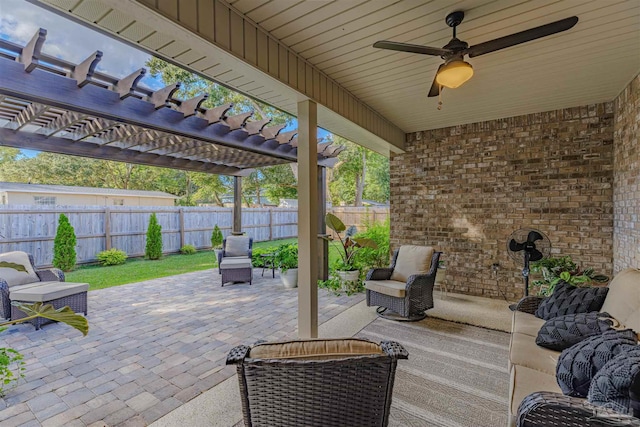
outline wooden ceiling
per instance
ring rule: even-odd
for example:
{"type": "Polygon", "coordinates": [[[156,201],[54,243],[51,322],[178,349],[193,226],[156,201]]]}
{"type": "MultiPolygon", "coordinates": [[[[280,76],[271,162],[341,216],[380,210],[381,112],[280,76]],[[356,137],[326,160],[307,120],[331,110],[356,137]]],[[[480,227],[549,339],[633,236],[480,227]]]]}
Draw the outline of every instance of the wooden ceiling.
{"type": "MultiPolygon", "coordinates": [[[[613,100],[640,69],[640,0],[417,0],[384,1],[376,0],[230,0],[226,3],[217,0],[248,22],[253,22],[268,34],[269,40],[284,46],[354,97],[405,132],[424,130],[613,100]],[[371,45],[378,40],[390,40],[441,47],[451,39],[451,30],[444,22],[445,15],[455,10],[464,10],[466,19],[458,28],[458,37],[472,45],[575,15],[579,17],[579,23],[569,31],[468,60],[474,66],[475,76],[461,88],[443,91],[443,110],[436,110],[438,99],[426,97],[441,58],[374,49],[371,45]]],[[[130,1],[117,0],[39,0],[57,11],[203,74],[287,111],[292,111],[300,94],[291,85],[269,86],[242,67],[234,67],[220,60],[219,43],[208,43],[210,49],[204,49],[202,37],[184,38],[164,21],[174,7],[177,12],[186,4],[175,0],[139,0],[136,7],[147,11],[133,15],[130,1]]],[[[347,137],[346,128],[360,123],[352,117],[346,126],[335,118],[324,122],[329,130],[347,137]]],[[[238,31],[231,19],[229,32],[238,31]]],[[[181,27],[190,33],[189,25],[181,22],[181,27]]],[[[203,21],[206,17],[195,14],[194,19],[203,21]]]]}

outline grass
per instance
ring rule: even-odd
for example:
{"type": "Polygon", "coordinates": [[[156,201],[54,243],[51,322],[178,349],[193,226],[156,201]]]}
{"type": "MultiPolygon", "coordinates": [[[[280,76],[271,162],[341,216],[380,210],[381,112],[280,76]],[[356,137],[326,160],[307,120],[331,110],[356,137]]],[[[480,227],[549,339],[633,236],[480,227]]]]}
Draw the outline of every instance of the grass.
{"type": "MultiPolygon", "coordinates": [[[[80,266],[77,270],[65,274],[67,282],[74,282],[89,283],[91,290],[99,289],[185,273],[210,269],[217,265],[214,252],[210,250],[204,250],[192,255],[167,255],[158,260],[147,260],[140,258],[129,259],[124,265],[104,267],[99,265],[80,266]]],[[[275,248],[280,244],[297,242],[297,238],[254,243],[254,248],[275,248]]]]}

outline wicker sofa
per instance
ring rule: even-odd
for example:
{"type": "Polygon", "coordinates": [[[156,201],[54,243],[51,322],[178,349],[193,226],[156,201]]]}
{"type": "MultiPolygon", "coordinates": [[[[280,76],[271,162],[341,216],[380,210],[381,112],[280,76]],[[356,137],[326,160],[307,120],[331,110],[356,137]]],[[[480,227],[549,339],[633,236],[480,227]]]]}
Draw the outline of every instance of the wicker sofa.
{"type": "MultiPolygon", "coordinates": [[[[540,347],[535,342],[538,332],[545,321],[533,315],[543,298],[530,296],[522,299],[513,314],[512,330],[509,357],[510,382],[509,399],[509,425],[528,426],[561,426],[602,425],[592,419],[595,413],[604,418],[616,418],[620,415],[601,407],[593,407],[585,399],[563,396],[556,380],[556,368],[559,352],[540,347]],[[520,406],[520,420],[516,419],[520,406]]],[[[623,325],[636,331],[640,331],[640,270],[630,268],[619,273],[609,285],[609,291],[600,312],[607,312],[623,325]]],[[[614,425],[640,425],[640,419],[629,417],[623,423],[614,425]]]]}

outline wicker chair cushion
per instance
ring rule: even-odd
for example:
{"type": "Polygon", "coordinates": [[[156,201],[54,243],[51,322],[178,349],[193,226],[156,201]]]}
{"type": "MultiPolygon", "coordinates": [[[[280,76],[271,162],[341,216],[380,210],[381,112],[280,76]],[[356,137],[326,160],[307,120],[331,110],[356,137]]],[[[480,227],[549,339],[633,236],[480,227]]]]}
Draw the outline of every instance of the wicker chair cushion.
{"type": "Polygon", "coordinates": [[[404,298],[406,294],[406,282],[402,282],[391,280],[369,280],[365,282],[365,288],[369,290],[374,291],[386,295],[399,298],[404,298]]]}
{"type": "Polygon", "coordinates": [[[607,297],[601,309],[609,313],[622,324],[640,333],[640,269],[628,268],[617,274],[608,286],[609,290],[607,297]]]}
{"type": "Polygon", "coordinates": [[[561,351],[591,336],[599,335],[618,323],[606,313],[590,312],[592,313],[579,313],[556,317],[546,321],[539,331],[536,340],[537,345],[557,351],[561,351]]]}
{"type": "Polygon", "coordinates": [[[231,259],[225,257],[220,264],[219,269],[233,269],[248,268],[252,268],[252,263],[251,259],[247,258],[229,258],[231,259]]]}
{"type": "Polygon", "coordinates": [[[560,316],[570,314],[591,312],[600,310],[607,295],[608,287],[579,288],[571,285],[561,280],[557,285],[552,295],[542,301],[536,311],[535,316],[542,319],[547,320],[560,316]]]}
{"type": "Polygon", "coordinates": [[[609,361],[622,352],[627,352],[636,346],[638,337],[631,329],[621,331],[611,330],[597,336],[590,337],[563,351],[558,360],[556,371],[556,378],[560,387],[564,394],[576,397],[587,397],[591,381],[597,372],[609,361]]]}
{"type": "Polygon", "coordinates": [[[53,281],[51,282],[40,282],[36,287],[29,284],[11,288],[10,291],[10,299],[14,301],[33,302],[45,302],[88,291],[89,287],[88,283],[77,283],[53,281]]]}
{"type": "Polygon", "coordinates": [[[380,345],[366,340],[354,339],[320,339],[318,340],[291,341],[276,343],[271,343],[259,344],[253,347],[250,352],[249,357],[255,359],[331,359],[361,355],[383,354],[380,345]]]}
{"type": "Polygon", "coordinates": [[[225,247],[225,257],[231,257],[248,256],[250,240],[250,238],[246,236],[230,236],[226,238],[225,247]]]}
{"type": "Polygon", "coordinates": [[[27,253],[19,251],[0,254],[0,263],[16,264],[17,269],[10,267],[0,267],[0,277],[6,281],[9,287],[23,285],[40,281],[30,261],[27,253]]]}
{"type": "Polygon", "coordinates": [[[629,391],[634,381],[640,382],[640,347],[636,347],[626,352],[622,352],[603,366],[594,377],[591,383],[587,397],[589,402],[595,405],[608,407],[622,413],[628,413],[630,409],[630,400],[629,391]]]}
{"type": "Polygon", "coordinates": [[[407,282],[409,276],[417,274],[425,274],[429,272],[434,251],[434,247],[408,245],[404,245],[400,247],[395,266],[390,279],[401,282],[407,282]]]}

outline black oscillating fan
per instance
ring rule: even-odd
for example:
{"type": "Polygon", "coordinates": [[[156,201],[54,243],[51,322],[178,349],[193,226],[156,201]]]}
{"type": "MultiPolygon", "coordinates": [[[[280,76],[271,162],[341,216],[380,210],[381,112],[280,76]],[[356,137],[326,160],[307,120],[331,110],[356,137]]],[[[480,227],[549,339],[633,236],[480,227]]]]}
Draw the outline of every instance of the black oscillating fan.
{"type": "Polygon", "coordinates": [[[523,268],[522,273],[525,283],[525,296],[528,296],[529,278],[529,265],[531,261],[538,261],[549,256],[551,248],[551,245],[548,237],[538,230],[526,228],[522,228],[513,232],[507,241],[507,247],[509,255],[513,260],[519,263],[523,263],[523,268]]]}

